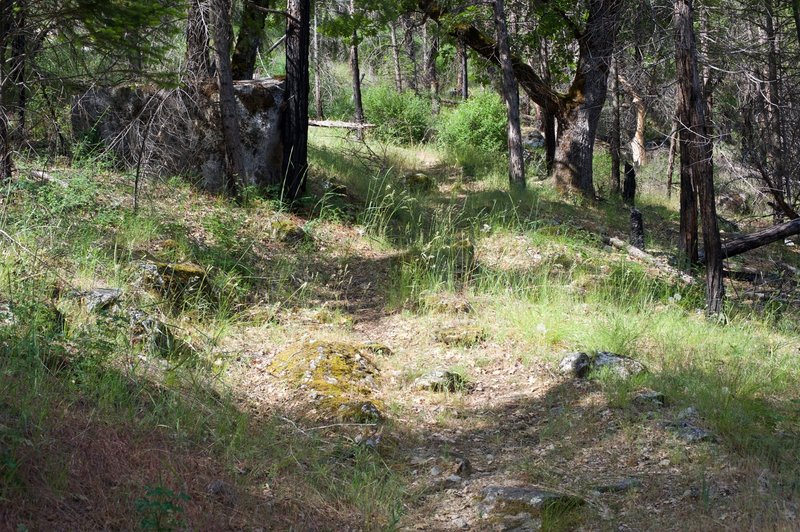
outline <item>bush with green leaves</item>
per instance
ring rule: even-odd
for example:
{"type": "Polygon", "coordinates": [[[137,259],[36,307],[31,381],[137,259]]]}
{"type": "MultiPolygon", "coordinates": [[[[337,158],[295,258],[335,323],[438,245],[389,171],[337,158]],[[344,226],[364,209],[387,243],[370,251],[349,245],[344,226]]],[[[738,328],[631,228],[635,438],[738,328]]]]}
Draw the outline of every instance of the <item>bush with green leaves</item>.
{"type": "Polygon", "coordinates": [[[457,154],[477,149],[487,152],[502,152],[506,145],[506,133],[507,115],[505,107],[501,99],[495,92],[479,92],[449,112],[442,114],[437,127],[439,143],[451,154],[457,154]]]}
{"type": "Polygon", "coordinates": [[[374,132],[380,140],[402,143],[412,143],[424,141],[430,127],[431,111],[431,101],[409,92],[399,93],[392,88],[379,86],[367,89],[364,93],[364,104],[367,121],[376,125],[374,132]]]}

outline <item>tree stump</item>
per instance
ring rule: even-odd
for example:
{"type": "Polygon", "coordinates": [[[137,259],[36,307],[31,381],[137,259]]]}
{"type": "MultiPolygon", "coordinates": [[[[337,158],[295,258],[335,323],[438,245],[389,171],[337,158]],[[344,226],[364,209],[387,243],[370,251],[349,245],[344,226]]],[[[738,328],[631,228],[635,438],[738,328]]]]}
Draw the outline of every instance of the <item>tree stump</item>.
{"type": "Polygon", "coordinates": [[[635,247],[643,251],[645,250],[644,233],[644,226],[643,217],[640,211],[635,208],[631,208],[630,213],[630,244],[635,247]]]}

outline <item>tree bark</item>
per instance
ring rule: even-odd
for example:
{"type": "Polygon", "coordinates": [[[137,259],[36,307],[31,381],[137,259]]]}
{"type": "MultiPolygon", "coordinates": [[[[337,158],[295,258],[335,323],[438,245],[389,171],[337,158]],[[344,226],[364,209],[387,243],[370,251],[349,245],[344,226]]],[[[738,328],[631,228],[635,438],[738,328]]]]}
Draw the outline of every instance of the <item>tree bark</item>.
{"type": "Polygon", "coordinates": [[[397,32],[396,23],[392,22],[389,24],[390,32],[391,44],[394,73],[395,87],[398,93],[403,92],[403,86],[401,65],[400,58],[400,51],[397,38],[397,32]]]}
{"type": "MultiPolygon", "coordinates": [[[[767,157],[772,166],[773,176],[771,180],[775,187],[775,194],[785,198],[791,198],[790,179],[785,175],[784,160],[782,103],[778,67],[778,49],[777,36],[775,28],[774,12],[772,0],[765,0],[765,35],[768,49],[767,58],[766,102],[769,131],[767,137],[767,157]]],[[[778,217],[782,216],[782,212],[778,211],[778,217]]]]}
{"type": "Polygon", "coordinates": [[[11,0],[0,0],[0,183],[6,183],[10,181],[12,177],[13,166],[12,157],[12,150],[10,145],[8,112],[4,104],[6,95],[7,81],[5,65],[5,52],[11,32],[12,4],[11,0]]]}
{"type": "Polygon", "coordinates": [[[621,161],[620,151],[621,143],[621,129],[619,87],[618,64],[616,60],[612,56],[611,87],[612,119],[610,137],[610,153],[612,162],[611,171],[611,189],[613,193],[619,193],[621,181],[620,169],[621,161]]]}
{"type": "Polygon", "coordinates": [[[269,6],[268,0],[246,0],[243,5],[240,28],[232,58],[232,75],[235,80],[248,80],[253,79],[256,60],[261,43],[267,14],[266,10],[269,6]]]}
{"type": "Polygon", "coordinates": [[[518,188],[525,188],[525,180],[524,161],[520,122],[518,85],[514,73],[511,58],[506,19],[503,0],[494,0],[494,20],[500,54],[499,58],[503,75],[503,94],[508,114],[507,136],[509,155],[509,174],[510,186],[518,188]]]}
{"type": "Polygon", "coordinates": [[[213,0],[214,51],[217,70],[217,80],[219,95],[219,104],[220,116],[228,168],[226,179],[226,191],[232,197],[237,197],[239,193],[239,180],[249,181],[246,171],[239,128],[237,110],[232,77],[230,58],[232,26],[230,16],[231,0],[213,0]]]}
{"type": "Polygon", "coordinates": [[[211,78],[214,72],[210,55],[209,40],[209,0],[190,0],[187,22],[186,39],[186,75],[189,81],[195,82],[211,78]]]}
{"type": "Polygon", "coordinates": [[[462,41],[457,41],[457,56],[459,61],[458,80],[458,88],[459,94],[462,100],[467,100],[469,95],[468,68],[468,55],[466,46],[462,41]]]}
{"type": "Polygon", "coordinates": [[[409,59],[411,66],[411,75],[408,81],[409,87],[417,94],[419,90],[419,70],[418,66],[416,44],[414,38],[414,25],[411,15],[406,15],[403,20],[405,27],[405,31],[404,40],[406,49],[406,53],[409,59]]]}
{"type": "Polygon", "coordinates": [[[675,45],[676,49],[676,67],[680,96],[679,117],[683,127],[680,132],[681,142],[681,158],[682,176],[686,172],[691,177],[699,194],[706,265],[706,309],[708,314],[715,315],[721,313],[724,295],[723,274],[723,256],[717,221],[713,182],[712,151],[710,139],[706,133],[705,113],[702,89],[697,67],[697,53],[692,22],[692,0],[674,0],[675,45]]]}
{"type": "Polygon", "coordinates": [[[636,118],[636,125],[630,143],[632,161],[637,168],[647,164],[647,157],[645,139],[647,108],[644,98],[638,90],[623,76],[619,76],[619,80],[630,96],[635,110],[636,118]]]}
{"type": "Polygon", "coordinates": [[[434,28],[433,32],[429,35],[427,29],[427,23],[424,27],[424,39],[426,47],[424,56],[425,70],[425,77],[430,93],[433,113],[437,114],[439,104],[438,100],[439,84],[437,68],[436,63],[439,51],[439,46],[438,23],[434,28]]]}
{"type": "Polygon", "coordinates": [[[25,136],[27,99],[26,72],[26,59],[28,55],[26,33],[26,10],[27,8],[25,0],[17,0],[14,11],[13,25],[12,54],[11,62],[12,64],[11,73],[17,94],[17,121],[18,141],[23,141],[25,136]]]}
{"type": "Polygon", "coordinates": [[[283,123],[283,161],[284,193],[288,200],[295,200],[305,188],[305,182],[308,165],[307,155],[308,147],[308,110],[309,70],[308,66],[310,31],[310,0],[289,0],[287,9],[286,50],[285,111],[283,123]]]}

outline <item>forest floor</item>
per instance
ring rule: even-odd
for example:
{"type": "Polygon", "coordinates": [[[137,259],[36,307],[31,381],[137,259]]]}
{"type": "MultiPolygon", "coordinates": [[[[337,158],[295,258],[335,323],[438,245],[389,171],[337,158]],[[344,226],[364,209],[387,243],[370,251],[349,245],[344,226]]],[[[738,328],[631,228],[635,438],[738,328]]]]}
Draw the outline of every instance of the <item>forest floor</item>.
{"type": "Polygon", "coordinates": [[[753,281],[730,281],[726,320],[710,321],[702,314],[703,286],[681,282],[667,265],[677,230],[673,205],[652,193],[639,200],[648,228],[648,249],[664,263],[640,263],[625,252],[605,245],[601,236],[626,237],[628,212],[613,198],[594,204],[559,198],[546,183],[532,181],[528,192],[513,197],[503,190],[502,171],[449,161],[432,148],[360,147],[328,133],[312,136],[311,198],[291,209],[253,196],[237,207],[178,181],[148,183],[138,213],[131,213],[128,178],[98,167],[52,170],[67,187],[21,176],[4,196],[0,256],[1,442],[0,527],[18,530],[63,529],[188,529],[620,530],[797,529],[800,495],[800,338],[794,297],[800,257],[794,246],[772,245],[729,266],[764,273],[753,281]],[[648,368],[635,376],[602,369],[580,378],[560,372],[560,359],[575,351],[629,356],[648,368]],[[546,492],[552,504],[523,501],[506,486],[546,492]],[[88,307],[97,288],[119,289],[112,302],[88,307]],[[149,285],[141,264],[153,265],[161,282],[149,285]],[[439,387],[422,389],[425,376],[444,378],[439,387]],[[137,311],[150,320],[142,341],[137,311]],[[505,493],[510,499],[493,503],[491,493],[505,493]]]}

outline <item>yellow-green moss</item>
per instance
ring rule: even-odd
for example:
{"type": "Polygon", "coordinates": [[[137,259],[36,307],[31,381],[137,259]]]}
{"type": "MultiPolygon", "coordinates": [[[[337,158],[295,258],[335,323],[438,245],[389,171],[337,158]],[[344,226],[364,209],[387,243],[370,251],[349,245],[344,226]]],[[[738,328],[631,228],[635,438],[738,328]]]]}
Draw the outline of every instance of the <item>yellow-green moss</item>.
{"type": "Polygon", "coordinates": [[[444,344],[449,345],[468,347],[475,345],[485,340],[486,334],[482,328],[477,326],[463,325],[461,326],[446,327],[440,330],[436,333],[436,339],[444,344]]]}
{"type": "Polygon", "coordinates": [[[338,419],[357,422],[374,421],[382,417],[383,404],[372,396],[380,378],[379,371],[370,357],[374,352],[374,346],[367,344],[354,344],[342,342],[312,341],[293,345],[276,355],[269,368],[271,372],[308,391],[311,398],[317,401],[325,413],[338,419]]]}

